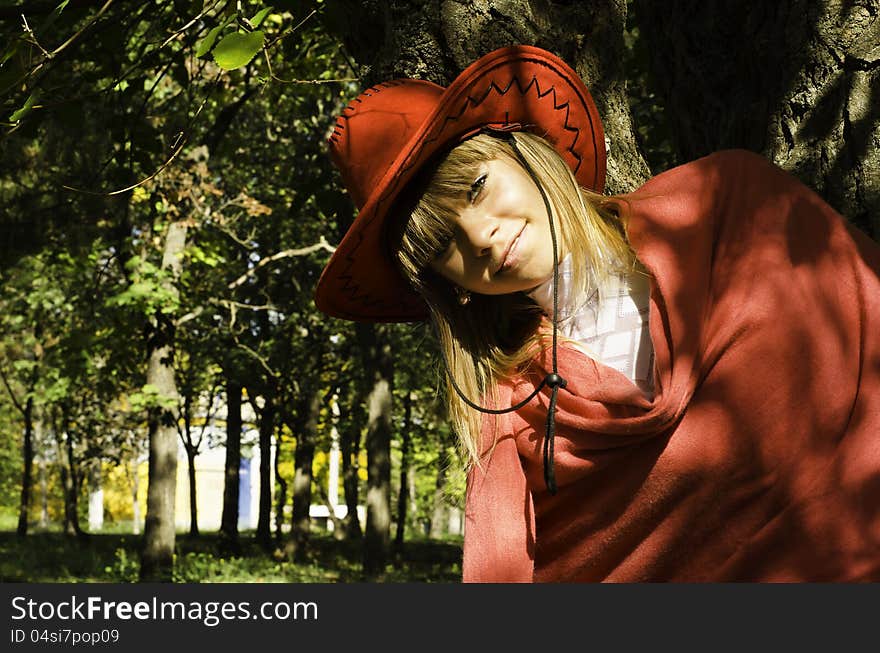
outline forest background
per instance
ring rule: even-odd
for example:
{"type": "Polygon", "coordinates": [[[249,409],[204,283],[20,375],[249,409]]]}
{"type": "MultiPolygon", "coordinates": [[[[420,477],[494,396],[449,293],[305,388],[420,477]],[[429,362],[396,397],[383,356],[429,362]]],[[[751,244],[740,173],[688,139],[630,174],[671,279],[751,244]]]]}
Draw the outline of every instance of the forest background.
{"type": "Polygon", "coordinates": [[[653,174],[718,149],[738,146],[761,153],[816,190],[852,223],[876,238],[880,229],[880,4],[874,0],[782,0],[768,4],[711,0],[551,2],[547,0],[236,2],[42,0],[0,4],[0,472],[0,580],[456,581],[460,574],[461,534],[446,532],[450,514],[463,507],[464,478],[443,407],[435,346],[426,326],[353,324],[318,314],[312,299],[316,279],[355,211],[326,155],[325,142],[339,112],[363,89],[396,76],[425,78],[446,85],[473,59],[503,44],[530,43],[552,50],[572,64],[587,82],[603,117],[609,150],[607,193],[630,191],[653,174]],[[190,470],[206,448],[222,444],[227,452],[220,531],[199,531],[194,474],[188,473],[191,505],[174,505],[178,464],[190,470]],[[256,531],[238,532],[239,458],[261,452],[259,514],[256,531]],[[329,535],[310,519],[310,506],[327,504],[328,456],[333,438],[340,450],[339,494],[348,509],[329,535]],[[99,534],[84,527],[89,491],[99,485],[105,492],[105,526],[99,534]],[[189,513],[188,531],[177,533],[175,511],[189,513]]]}

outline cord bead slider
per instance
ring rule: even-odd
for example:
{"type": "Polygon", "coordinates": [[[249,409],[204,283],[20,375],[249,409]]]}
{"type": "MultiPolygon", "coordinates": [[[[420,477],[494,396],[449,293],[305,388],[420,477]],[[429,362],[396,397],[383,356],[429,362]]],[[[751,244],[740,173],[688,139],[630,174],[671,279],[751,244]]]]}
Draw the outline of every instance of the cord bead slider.
{"type": "Polygon", "coordinates": [[[566,388],[567,382],[564,378],[559,375],[555,373],[549,373],[545,378],[545,384],[550,387],[555,387],[566,388]]]}

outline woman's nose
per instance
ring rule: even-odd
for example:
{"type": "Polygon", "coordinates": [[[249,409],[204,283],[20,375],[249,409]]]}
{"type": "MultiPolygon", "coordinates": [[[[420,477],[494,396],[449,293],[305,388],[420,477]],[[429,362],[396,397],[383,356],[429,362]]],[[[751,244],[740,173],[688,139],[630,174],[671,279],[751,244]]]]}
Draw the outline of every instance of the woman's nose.
{"type": "Polygon", "coordinates": [[[496,221],[488,217],[473,217],[462,220],[461,227],[463,233],[467,241],[467,245],[474,256],[479,257],[491,253],[493,240],[498,230],[498,225],[496,221]]]}

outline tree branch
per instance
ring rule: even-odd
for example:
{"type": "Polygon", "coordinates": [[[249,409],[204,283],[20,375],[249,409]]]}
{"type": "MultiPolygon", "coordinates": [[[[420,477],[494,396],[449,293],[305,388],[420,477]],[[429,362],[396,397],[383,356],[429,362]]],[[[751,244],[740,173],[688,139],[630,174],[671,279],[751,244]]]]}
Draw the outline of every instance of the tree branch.
{"type": "Polygon", "coordinates": [[[264,266],[270,263],[284,258],[307,255],[322,249],[332,254],[336,248],[330,245],[322,235],[319,242],[313,245],[304,248],[284,250],[261,260],[254,267],[250,269],[234,281],[229,284],[228,288],[232,290],[243,284],[249,278],[264,266]]]}
{"type": "Polygon", "coordinates": [[[16,397],[9,383],[4,370],[0,365],[0,376],[6,388],[15,407],[24,415],[26,411],[19,402],[16,397]]]}
{"type": "MultiPolygon", "coordinates": [[[[233,290],[241,285],[265,265],[284,258],[307,255],[322,249],[332,254],[336,248],[329,244],[322,235],[318,243],[303,248],[284,250],[263,259],[257,264],[228,285],[228,290],[233,290]]],[[[257,306],[235,302],[231,300],[211,300],[210,305],[222,304],[232,309],[240,307],[250,310],[271,310],[275,307],[271,304],[257,306]]],[[[197,318],[206,310],[206,306],[201,306],[178,318],[176,326],[181,326],[187,322],[197,318]]]]}

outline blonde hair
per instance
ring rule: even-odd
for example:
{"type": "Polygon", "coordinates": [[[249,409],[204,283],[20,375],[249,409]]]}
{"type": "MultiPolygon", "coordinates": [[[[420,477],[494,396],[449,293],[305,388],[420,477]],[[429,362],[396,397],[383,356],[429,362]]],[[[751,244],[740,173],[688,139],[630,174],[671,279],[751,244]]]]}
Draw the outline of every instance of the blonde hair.
{"type": "MultiPolygon", "coordinates": [[[[490,408],[496,407],[498,382],[527,368],[538,347],[546,346],[538,330],[543,312],[524,292],[505,295],[473,295],[469,305],[460,306],[451,284],[429,267],[451,236],[455,217],[462,207],[481,162],[498,159],[522,165],[509,141],[483,133],[454,147],[434,169],[426,171],[410,191],[415,198],[408,220],[401,226],[397,256],[403,274],[426,301],[437,328],[438,338],[448,364],[448,372],[468,399],[490,408]]],[[[610,275],[635,267],[636,259],[626,240],[623,227],[609,198],[581,188],[566,163],[546,140],[525,131],[513,134],[518,149],[543,188],[551,207],[562,250],[571,253],[572,291],[578,296],[606,282],[610,275]]],[[[481,415],[460,398],[447,378],[447,408],[463,454],[470,463],[479,464],[481,415]]]]}

